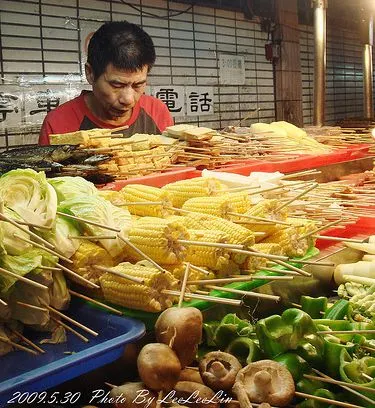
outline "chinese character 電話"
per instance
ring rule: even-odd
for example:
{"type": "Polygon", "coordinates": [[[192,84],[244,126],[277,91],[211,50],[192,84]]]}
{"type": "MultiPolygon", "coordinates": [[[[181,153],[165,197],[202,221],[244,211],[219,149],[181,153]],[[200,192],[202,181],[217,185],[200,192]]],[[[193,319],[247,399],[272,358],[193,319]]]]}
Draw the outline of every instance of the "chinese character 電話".
{"type": "Polygon", "coordinates": [[[163,88],[156,92],[156,97],[163,101],[167,106],[170,112],[180,112],[182,109],[182,107],[177,107],[176,104],[179,95],[178,94],[173,88],[163,88]]]}

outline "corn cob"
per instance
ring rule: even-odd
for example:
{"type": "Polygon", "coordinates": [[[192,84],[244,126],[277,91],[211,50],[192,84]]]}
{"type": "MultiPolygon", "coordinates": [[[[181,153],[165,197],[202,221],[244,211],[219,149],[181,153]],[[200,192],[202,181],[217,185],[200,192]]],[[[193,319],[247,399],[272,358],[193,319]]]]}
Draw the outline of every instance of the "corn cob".
{"type": "Polygon", "coordinates": [[[241,244],[247,247],[251,246],[255,243],[254,235],[251,231],[228,220],[208,214],[198,213],[188,214],[183,217],[183,221],[185,226],[190,229],[219,230],[227,235],[228,243],[233,244],[241,244]]]}
{"type": "MultiPolygon", "coordinates": [[[[132,227],[129,232],[129,240],[139,249],[155,261],[162,264],[176,264],[183,259],[186,253],[186,248],[176,241],[179,239],[189,239],[189,235],[186,229],[181,222],[154,217],[143,217],[133,222],[132,227]]],[[[130,250],[129,253],[132,258],[137,260],[141,259],[139,255],[130,250]]]]}
{"type": "Polygon", "coordinates": [[[170,289],[174,288],[177,282],[170,272],[161,273],[157,268],[138,265],[134,265],[128,262],[124,262],[111,269],[131,276],[141,278],[144,280],[143,284],[136,283],[121,277],[108,273],[104,273],[99,278],[104,297],[109,302],[133,309],[141,310],[151,312],[159,312],[167,308],[172,306],[173,302],[171,298],[160,292],[164,289],[170,289]]]}
{"type": "Polygon", "coordinates": [[[290,257],[300,257],[305,255],[311,245],[312,239],[308,237],[309,238],[300,239],[301,233],[300,231],[301,227],[297,226],[292,226],[285,228],[280,228],[275,232],[262,241],[262,243],[276,243],[280,245],[282,249],[284,254],[290,257]]]}
{"type": "MultiPolygon", "coordinates": [[[[299,236],[302,236],[309,233],[314,231],[318,228],[316,223],[312,220],[303,218],[287,218],[287,220],[286,221],[296,227],[298,232],[299,236]]],[[[303,239],[308,241],[308,247],[314,247],[316,242],[316,238],[311,237],[313,236],[309,236],[303,239]]]]}
{"type": "Polygon", "coordinates": [[[232,211],[236,213],[242,214],[247,212],[252,206],[250,197],[247,191],[240,191],[242,192],[226,193],[226,194],[233,209],[232,211]]]}
{"type": "MultiPolygon", "coordinates": [[[[243,214],[246,215],[264,218],[271,220],[285,222],[287,218],[287,210],[283,209],[279,211],[276,210],[280,205],[279,201],[275,199],[265,199],[253,206],[247,211],[243,214]]],[[[267,237],[277,230],[279,224],[258,224],[262,221],[258,221],[254,220],[254,225],[251,221],[251,219],[246,220],[245,218],[235,217],[236,222],[240,223],[244,221],[243,225],[247,228],[251,229],[252,231],[263,232],[266,234],[263,238],[267,237]]]]}
{"type": "Polygon", "coordinates": [[[217,180],[213,178],[208,178],[198,177],[191,179],[185,180],[181,180],[176,182],[165,185],[162,189],[163,190],[170,192],[174,208],[175,207],[181,207],[188,199],[196,197],[212,196],[224,190],[224,185],[217,180]]]}
{"type": "MultiPolygon", "coordinates": [[[[201,246],[197,245],[188,245],[188,248],[186,256],[186,261],[201,267],[206,267],[215,271],[220,271],[227,268],[229,263],[230,253],[225,248],[201,246]]],[[[188,230],[191,240],[196,241],[226,243],[228,240],[227,236],[223,232],[216,230],[188,230]]]]}
{"type": "MultiPolygon", "coordinates": [[[[243,265],[241,265],[241,269],[246,270],[246,273],[253,273],[267,266],[268,261],[269,260],[265,258],[252,256],[250,254],[246,259],[243,265]]],[[[273,243],[257,243],[252,246],[253,250],[268,254],[281,255],[283,254],[282,248],[279,244],[273,243]]]]}
{"type": "Polygon", "coordinates": [[[233,212],[234,210],[227,195],[222,195],[215,197],[197,197],[188,199],[183,205],[182,209],[187,211],[198,212],[213,215],[218,217],[227,218],[228,216],[228,212],[233,212]]]}
{"type": "MultiPolygon", "coordinates": [[[[94,243],[87,240],[82,240],[80,245],[78,249],[72,257],[70,258],[74,263],[65,265],[84,278],[89,280],[94,283],[99,284],[98,280],[101,273],[91,266],[93,265],[112,266],[114,263],[114,261],[106,250],[100,246],[94,243]]],[[[83,283],[77,279],[73,276],[68,277],[78,283],[83,283]]]]}
{"type": "Polygon", "coordinates": [[[111,202],[112,204],[116,205],[116,202],[122,202],[123,200],[121,197],[120,193],[119,191],[109,190],[98,190],[99,196],[104,199],[111,202]]]}
{"type": "Polygon", "coordinates": [[[159,188],[138,184],[130,184],[120,190],[120,194],[125,202],[143,202],[147,201],[154,202],[162,202],[162,205],[128,205],[129,213],[141,216],[165,217],[171,214],[172,212],[164,207],[172,207],[172,203],[169,193],[159,188]]]}

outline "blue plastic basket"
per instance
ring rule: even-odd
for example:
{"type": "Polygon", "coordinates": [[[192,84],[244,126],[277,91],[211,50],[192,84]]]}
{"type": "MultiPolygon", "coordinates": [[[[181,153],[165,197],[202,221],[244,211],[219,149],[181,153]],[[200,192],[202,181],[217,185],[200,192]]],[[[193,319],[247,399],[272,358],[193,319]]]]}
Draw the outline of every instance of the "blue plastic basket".
{"type": "MultiPolygon", "coordinates": [[[[66,314],[99,333],[97,338],[78,329],[83,334],[90,339],[87,344],[67,331],[67,342],[62,344],[46,344],[41,346],[47,353],[35,355],[22,351],[15,351],[1,357],[0,374],[0,406],[5,407],[9,399],[13,397],[15,392],[28,393],[43,391],[109,363],[122,356],[124,345],[134,341],[144,335],[145,327],[142,322],[126,317],[114,315],[102,310],[95,309],[82,302],[74,300],[66,314]]],[[[47,337],[48,333],[29,332],[24,334],[31,340],[37,344],[40,340],[47,337]]]]}

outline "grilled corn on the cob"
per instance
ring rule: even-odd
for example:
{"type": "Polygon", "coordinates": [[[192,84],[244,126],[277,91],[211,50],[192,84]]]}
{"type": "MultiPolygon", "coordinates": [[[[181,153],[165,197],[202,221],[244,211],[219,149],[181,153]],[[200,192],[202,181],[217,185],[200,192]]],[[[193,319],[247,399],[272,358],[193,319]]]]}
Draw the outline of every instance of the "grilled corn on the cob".
{"type": "MultiPolygon", "coordinates": [[[[241,265],[241,269],[245,270],[247,274],[248,273],[253,273],[267,266],[268,260],[267,258],[250,255],[246,259],[243,265],[241,265]]],[[[252,245],[252,250],[261,252],[267,254],[282,255],[282,249],[280,245],[275,243],[260,243],[252,245]]]]}
{"type": "Polygon", "coordinates": [[[182,209],[187,211],[204,213],[213,215],[218,217],[227,218],[228,216],[228,212],[234,211],[234,208],[231,204],[229,197],[226,195],[219,195],[221,196],[209,197],[197,197],[188,199],[182,206],[182,209]]]}

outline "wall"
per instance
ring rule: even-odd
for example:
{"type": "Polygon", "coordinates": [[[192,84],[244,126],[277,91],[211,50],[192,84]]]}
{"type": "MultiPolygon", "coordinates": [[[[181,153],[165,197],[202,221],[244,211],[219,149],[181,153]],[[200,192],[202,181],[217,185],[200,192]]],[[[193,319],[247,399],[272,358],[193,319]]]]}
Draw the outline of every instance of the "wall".
{"type": "MultiPolygon", "coordinates": [[[[359,35],[343,28],[331,27],[327,26],[327,52],[326,83],[326,105],[325,118],[327,124],[333,124],[339,120],[346,118],[363,117],[363,89],[362,58],[362,47],[359,39],[359,35]]],[[[313,28],[308,26],[300,26],[300,30],[302,80],[303,94],[303,107],[304,125],[313,123],[313,90],[314,68],[314,43],[313,28]]]]}
{"type": "Polygon", "coordinates": [[[84,62],[83,42],[88,33],[92,32],[105,21],[126,19],[142,26],[152,37],[156,46],[157,62],[150,75],[150,85],[202,85],[214,87],[214,114],[209,116],[176,118],[177,123],[185,122],[200,124],[219,129],[232,124],[249,115],[250,110],[259,108],[243,125],[259,120],[268,122],[274,120],[273,66],[265,60],[264,47],[267,35],[261,31],[258,22],[245,20],[242,13],[194,6],[187,11],[189,5],[161,0],[139,0],[127,1],[125,5],[119,0],[104,1],[88,0],[24,0],[17,1],[0,0],[0,45],[1,61],[0,66],[3,83],[0,87],[0,92],[8,92],[19,97],[18,112],[7,113],[7,120],[0,122],[0,147],[35,143],[40,125],[46,112],[35,112],[36,99],[41,91],[51,90],[61,103],[71,98],[87,87],[81,74],[84,62]],[[219,85],[218,58],[219,54],[237,54],[245,57],[246,81],[244,86],[219,85]],[[167,15],[181,13],[173,17],[167,15]],[[132,5],[141,11],[135,10],[132,5]]]}

